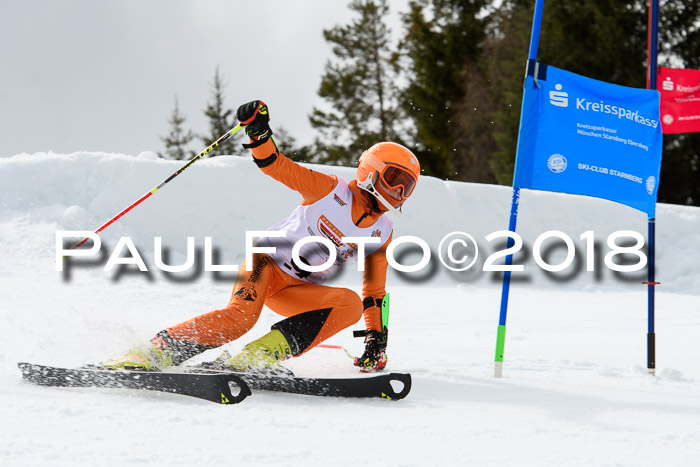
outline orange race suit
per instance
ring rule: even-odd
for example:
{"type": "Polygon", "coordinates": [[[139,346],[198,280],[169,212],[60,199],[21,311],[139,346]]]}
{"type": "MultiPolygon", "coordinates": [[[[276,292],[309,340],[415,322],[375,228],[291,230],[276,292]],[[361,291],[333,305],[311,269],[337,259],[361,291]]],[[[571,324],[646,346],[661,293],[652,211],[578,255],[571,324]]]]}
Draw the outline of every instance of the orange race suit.
{"type": "MultiPolygon", "coordinates": [[[[286,318],[272,326],[282,332],[288,341],[293,356],[300,355],[342,330],[356,323],[364,315],[366,330],[382,330],[380,303],[385,294],[385,285],[387,269],[386,249],[393,234],[390,222],[382,218],[383,213],[369,193],[357,187],[356,180],[346,183],[336,177],[314,171],[299,165],[282,154],[271,139],[263,144],[252,149],[254,162],[266,174],[301,194],[303,200],[300,206],[316,207],[321,203],[350,203],[349,209],[344,211],[354,226],[364,230],[381,224],[390,228],[381,234],[385,241],[381,246],[365,257],[363,278],[362,299],[352,290],[315,283],[297,274],[286,264],[280,265],[270,256],[258,253],[253,255],[253,263],[250,272],[245,263],[240,267],[230,300],[226,307],[203,314],[166,329],[167,345],[173,352],[173,364],[178,364],[205,350],[223,345],[244,335],[256,324],[264,304],[286,318]],[[328,196],[339,187],[339,182],[346,186],[351,199],[344,201],[328,196]]],[[[371,235],[379,235],[376,228],[371,235]]]]}

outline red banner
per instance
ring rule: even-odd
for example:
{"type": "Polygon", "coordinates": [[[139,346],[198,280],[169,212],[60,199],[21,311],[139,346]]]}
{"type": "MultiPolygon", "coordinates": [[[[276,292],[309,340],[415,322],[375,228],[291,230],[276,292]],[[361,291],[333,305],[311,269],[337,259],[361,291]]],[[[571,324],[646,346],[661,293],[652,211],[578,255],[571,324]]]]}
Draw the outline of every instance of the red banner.
{"type": "Polygon", "coordinates": [[[658,74],[657,87],[661,95],[660,111],[663,133],[675,133],[700,132],[700,70],[680,69],[658,67],[658,74]]]}

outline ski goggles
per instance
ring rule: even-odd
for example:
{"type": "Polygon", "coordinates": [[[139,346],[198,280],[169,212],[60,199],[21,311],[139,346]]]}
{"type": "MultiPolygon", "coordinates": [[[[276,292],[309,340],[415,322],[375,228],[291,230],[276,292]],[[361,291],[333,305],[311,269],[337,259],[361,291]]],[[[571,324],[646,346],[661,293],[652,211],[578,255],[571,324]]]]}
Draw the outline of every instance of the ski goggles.
{"type": "Polygon", "coordinates": [[[386,164],[384,170],[380,172],[380,180],[387,188],[391,189],[402,188],[402,196],[404,199],[410,196],[417,182],[415,176],[410,172],[399,166],[391,164],[386,164]]]}

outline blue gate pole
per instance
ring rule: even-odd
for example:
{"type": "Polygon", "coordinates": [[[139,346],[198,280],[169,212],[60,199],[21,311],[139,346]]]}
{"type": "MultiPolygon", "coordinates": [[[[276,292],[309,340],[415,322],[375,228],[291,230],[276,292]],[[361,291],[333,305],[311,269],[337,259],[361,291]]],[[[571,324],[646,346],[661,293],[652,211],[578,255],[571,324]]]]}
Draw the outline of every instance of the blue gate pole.
{"type": "MultiPolygon", "coordinates": [[[[503,359],[504,354],[507,310],[511,274],[511,270],[504,271],[502,289],[499,322],[497,333],[497,339],[495,360],[494,373],[494,377],[498,378],[502,377],[503,359]]],[[[512,199],[509,226],[509,231],[515,232],[517,220],[517,212],[519,204],[519,200],[520,188],[514,186],[512,199]]],[[[506,256],[505,265],[512,266],[513,255],[511,254],[506,256]]],[[[507,248],[511,248],[514,243],[513,238],[509,237],[507,243],[507,248]]]]}
{"type": "MultiPolygon", "coordinates": [[[[499,323],[497,333],[497,338],[494,371],[494,377],[498,378],[502,377],[506,329],[507,309],[510,285],[511,271],[505,271],[503,278],[499,323]]],[[[535,9],[533,16],[532,30],[528,56],[528,64],[531,60],[536,61],[537,55],[542,15],[544,0],[536,0],[535,9]]],[[[515,232],[516,227],[520,193],[520,188],[514,185],[511,207],[509,225],[509,231],[515,232]]],[[[512,265],[513,255],[507,255],[505,262],[506,267],[512,265]]],[[[522,127],[522,123],[527,116],[521,110],[520,127],[522,127]]],[[[509,237],[507,247],[510,248],[514,243],[513,239],[509,237]]]]}
{"type": "Polygon", "coordinates": [[[655,356],[655,329],[654,325],[655,317],[655,285],[658,285],[655,281],[655,219],[651,218],[648,223],[648,235],[649,241],[648,250],[649,260],[647,265],[648,269],[647,293],[648,297],[648,323],[647,346],[647,367],[649,376],[655,376],[656,367],[655,356]]]}
{"type": "MultiPolygon", "coordinates": [[[[648,223],[648,253],[649,257],[648,266],[647,292],[648,298],[648,322],[647,345],[647,369],[649,375],[655,376],[656,372],[655,349],[655,285],[658,285],[655,281],[655,218],[649,218],[648,223]]],[[[658,0],[650,0],[649,10],[648,65],[648,85],[649,89],[657,89],[657,69],[658,47],[658,23],[659,9],[658,0]]]]}

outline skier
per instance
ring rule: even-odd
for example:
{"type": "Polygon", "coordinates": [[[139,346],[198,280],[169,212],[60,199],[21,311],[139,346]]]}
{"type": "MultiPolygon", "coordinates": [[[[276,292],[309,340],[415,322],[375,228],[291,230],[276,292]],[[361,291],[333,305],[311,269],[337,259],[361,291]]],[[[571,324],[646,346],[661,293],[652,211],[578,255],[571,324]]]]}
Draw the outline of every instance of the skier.
{"type": "MultiPolygon", "coordinates": [[[[304,201],[287,218],[269,228],[269,232],[285,231],[285,237],[263,237],[255,247],[275,247],[274,253],[257,253],[252,256],[252,267],[249,272],[245,262],[240,268],[229,303],[225,308],[209,312],[161,331],[146,346],[132,349],[124,357],[103,363],[108,368],[135,368],[157,370],[180,364],[200,353],[235,340],[247,333],[256,324],[264,304],[286,318],[272,326],[272,331],[248,344],[234,357],[225,352],[215,361],[224,367],[239,371],[284,372],[279,362],[294,356],[299,356],[340,331],[356,323],[363,315],[366,329],[364,354],[354,362],[365,373],[385,368],[387,336],[382,326],[381,305],[384,296],[387,267],[386,249],[392,238],[392,223],[384,215],[388,210],[397,213],[413,192],[420,173],[418,160],[410,150],[396,143],[384,142],[373,145],[362,154],[357,171],[357,179],[350,182],[302,167],[281,154],[271,137],[268,108],[264,102],[257,100],[238,107],[237,116],[251,141],[243,147],[251,149],[255,164],[266,174],[302,195],[304,201]],[[329,269],[313,272],[306,271],[291,259],[294,243],[310,234],[328,239],[336,249],[336,259],[329,269]],[[321,285],[322,281],[334,273],[348,259],[357,259],[361,247],[351,241],[341,242],[342,237],[366,238],[362,294],[363,300],[352,290],[321,285]]],[[[309,266],[326,265],[331,253],[325,245],[316,241],[305,244],[298,257],[309,266]]]]}

